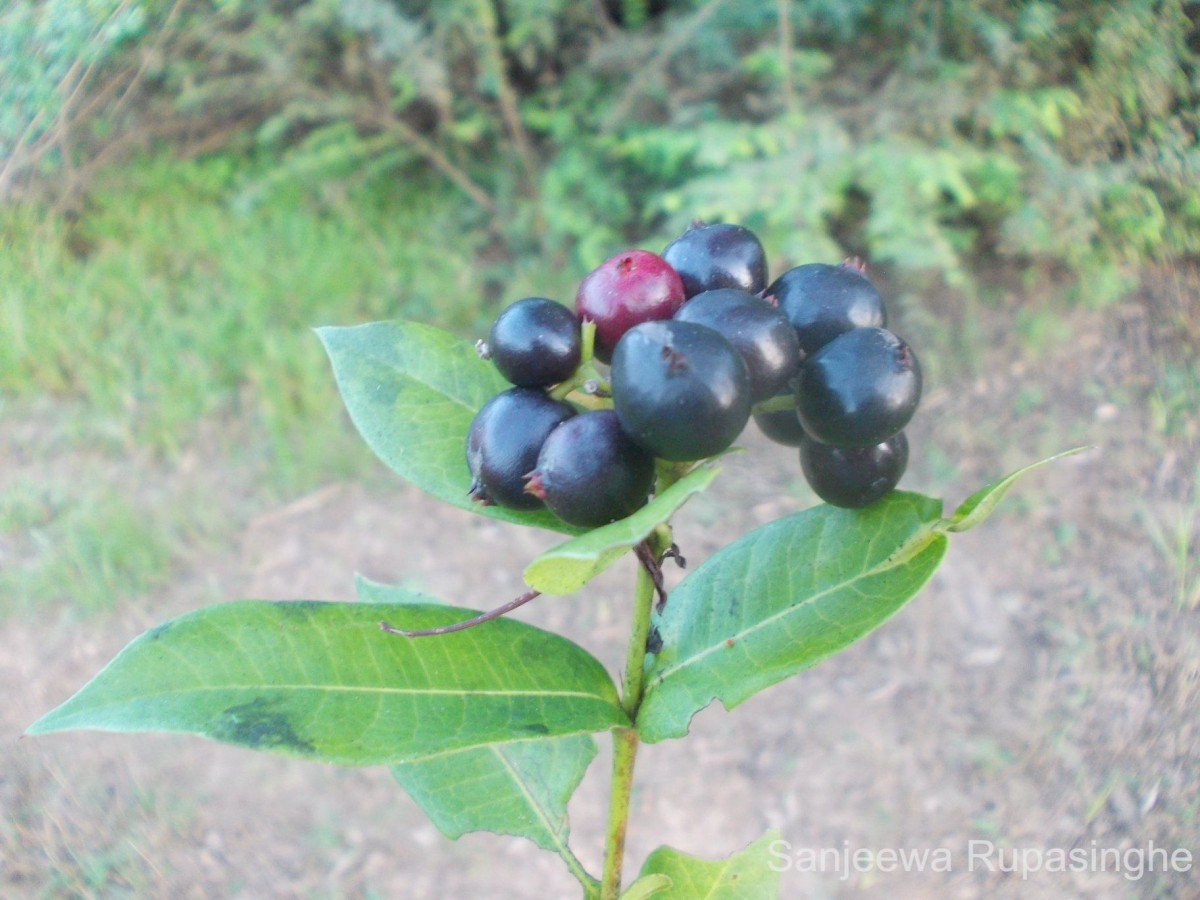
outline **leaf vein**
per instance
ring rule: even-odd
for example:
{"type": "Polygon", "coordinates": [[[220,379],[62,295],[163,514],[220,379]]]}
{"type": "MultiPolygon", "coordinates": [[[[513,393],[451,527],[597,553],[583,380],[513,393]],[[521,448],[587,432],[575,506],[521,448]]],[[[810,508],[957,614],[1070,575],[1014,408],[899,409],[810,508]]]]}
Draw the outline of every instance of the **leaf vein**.
{"type": "MultiPolygon", "coordinates": [[[[749,627],[730,635],[728,639],[739,641],[787,617],[836,592],[854,587],[858,582],[875,576],[896,567],[894,561],[899,554],[899,547],[896,553],[890,554],[870,569],[863,570],[766,617],[749,627]]],[[[659,684],[676,672],[694,665],[725,646],[722,641],[711,644],[691,656],[661,670],[654,684],[659,684]]],[[[936,534],[935,530],[925,529],[914,535],[907,543],[923,539],[930,543],[936,534]]],[[[817,537],[818,551],[822,539],[823,534],[817,537]]],[[[904,558],[911,558],[911,554],[905,554],[904,558]]]]}

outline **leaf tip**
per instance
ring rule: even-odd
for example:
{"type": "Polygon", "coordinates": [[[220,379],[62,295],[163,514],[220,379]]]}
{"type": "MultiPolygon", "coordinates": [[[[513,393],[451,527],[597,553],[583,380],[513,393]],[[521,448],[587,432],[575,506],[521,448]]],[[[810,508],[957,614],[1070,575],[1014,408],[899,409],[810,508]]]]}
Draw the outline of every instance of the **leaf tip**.
{"type": "Polygon", "coordinates": [[[1095,445],[1082,445],[1052,455],[1029,464],[978,490],[961,503],[952,515],[944,521],[943,531],[961,533],[973,528],[990,517],[1013,485],[1020,477],[1033,470],[1049,463],[1093,449],[1095,445]]]}
{"type": "Polygon", "coordinates": [[[31,724],[18,736],[18,740],[23,740],[27,737],[43,735],[57,731],[64,730],[53,723],[59,708],[56,708],[44,714],[31,724]]]}

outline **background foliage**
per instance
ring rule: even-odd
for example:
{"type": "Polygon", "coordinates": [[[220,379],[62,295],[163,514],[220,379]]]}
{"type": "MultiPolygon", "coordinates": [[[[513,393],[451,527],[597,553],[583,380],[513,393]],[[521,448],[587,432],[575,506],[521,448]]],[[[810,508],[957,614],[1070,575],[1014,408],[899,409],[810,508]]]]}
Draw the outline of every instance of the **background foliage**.
{"type": "Polygon", "coordinates": [[[270,161],[240,195],[248,203],[293,178],[322,191],[387,178],[444,179],[458,189],[464,228],[488,234],[507,267],[533,250],[576,269],[592,265],[621,242],[669,236],[693,217],[747,221],[791,262],[853,254],[966,284],[968,254],[990,254],[1068,269],[1095,302],[1113,298],[1132,263],[1198,250],[1200,159],[1197,149],[1197,4],[1154,0],[1029,2],[761,0],[708,0],[704,2],[465,0],[449,3],[372,0],[141,0],[17,3],[0,19],[6,107],[0,137],[10,156],[5,180],[20,183],[50,163],[84,165],[72,187],[87,187],[87,162],[164,138],[179,150],[266,154],[270,161]]]}

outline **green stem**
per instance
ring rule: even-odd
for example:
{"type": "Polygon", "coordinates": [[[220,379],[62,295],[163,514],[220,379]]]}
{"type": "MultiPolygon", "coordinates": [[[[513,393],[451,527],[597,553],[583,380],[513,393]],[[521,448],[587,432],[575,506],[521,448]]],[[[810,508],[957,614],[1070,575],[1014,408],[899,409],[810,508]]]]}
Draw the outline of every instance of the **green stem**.
{"type": "MultiPolygon", "coordinates": [[[[617,900],[620,892],[625,842],[635,762],[639,741],[636,730],[632,727],[615,729],[613,733],[613,763],[608,824],[606,832],[605,859],[601,885],[601,900],[617,900]]],[[[639,567],[635,592],[634,609],[622,684],[621,703],[631,722],[635,720],[643,695],[646,646],[650,625],[650,616],[655,595],[653,580],[643,566],[639,567]]]]}
{"type": "Polygon", "coordinates": [[[633,617],[627,650],[626,664],[622,685],[621,699],[623,710],[634,720],[642,699],[646,646],[650,625],[650,615],[654,598],[654,582],[645,568],[640,566],[637,573],[633,617]]]}
{"type": "Polygon", "coordinates": [[[618,900],[620,893],[625,841],[633,779],[635,759],[639,741],[636,730],[628,728],[614,730],[614,750],[609,820],[606,835],[606,852],[601,887],[600,900],[618,900]]]}
{"type": "Polygon", "coordinates": [[[580,363],[572,377],[551,389],[548,395],[557,400],[564,400],[571,394],[576,403],[590,409],[598,409],[611,408],[612,404],[607,395],[610,386],[596,367],[594,360],[595,322],[584,321],[581,326],[581,350],[580,363]],[[578,390],[589,380],[593,380],[606,393],[602,396],[591,396],[578,390]]]}
{"type": "Polygon", "coordinates": [[[793,394],[787,394],[776,396],[760,402],[753,407],[753,413],[758,414],[768,413],[794,409],[796,404],[796,400],[793,394]]]}

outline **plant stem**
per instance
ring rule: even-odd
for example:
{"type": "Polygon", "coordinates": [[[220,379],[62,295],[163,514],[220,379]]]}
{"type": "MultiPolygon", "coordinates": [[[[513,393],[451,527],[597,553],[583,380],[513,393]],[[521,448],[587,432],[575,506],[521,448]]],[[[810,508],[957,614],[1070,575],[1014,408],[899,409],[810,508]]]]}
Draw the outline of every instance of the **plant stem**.
{"type": "Polygon", "coordinates": [[[601,900],[618,900],[620,893],[625,841],[634,771],[634,764],[639,741],[636,731],[630,727],[614,730],[614,749],[609,819],[606,834],[606,849],[600,896],[601,900]]]}
{"type": "MultiPolygon", "coordinates": [[[[601,900],[617,900],[619,894],[635,762],[639,739],[635,728],[616,728],[613,733],[613,763],[608,824],[606,832],[605,857],[601,886],[601,900]]],[[[634,607],[621,692],[621,704],[631,721],[635,721],[644,691],[644,664],[652,605],[655,597],[654,581],[644,566],[639,566],[634,601],[634,607]]]]}
{"type": "MultiPolygon", "coordinates": [[[[654,580],[644,566],[638,566],[633,614],[621,694],[622,707],[632,720],[635,718],[642,699],[644,679],[646,644],[650,626],[650,613],[655,594],[654,580]]],[[[654,548],[650,547],[651,555],[658,558],[654,548]]]]}

